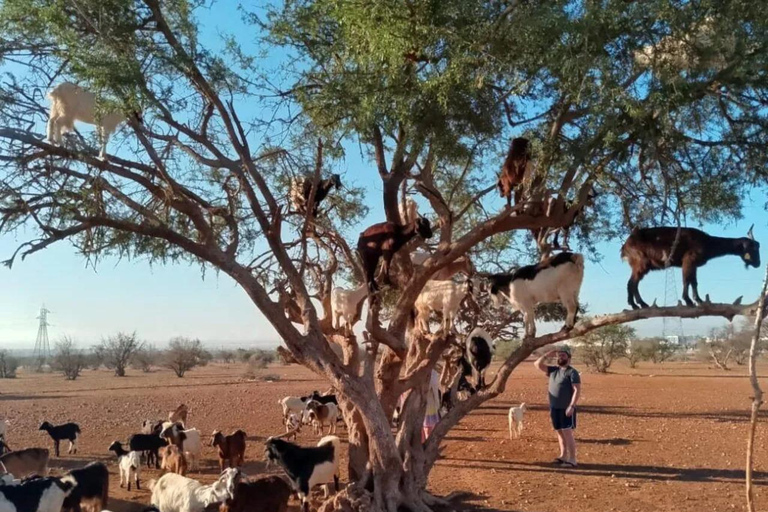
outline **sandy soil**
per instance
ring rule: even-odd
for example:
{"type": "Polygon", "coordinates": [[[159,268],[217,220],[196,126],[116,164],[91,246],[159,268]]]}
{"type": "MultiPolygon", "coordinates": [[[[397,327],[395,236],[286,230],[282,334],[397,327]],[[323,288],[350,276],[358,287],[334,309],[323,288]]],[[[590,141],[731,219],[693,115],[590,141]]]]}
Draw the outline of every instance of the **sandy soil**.
{"type": "MultiPolygon", "coordinates": [[[[512,375],[507,392],[470,415],[449,435],[430,481],[431,490],[439,496],[466,490],[460,505],[464,510],[545,512],[608,511],[635,512],[665,511],[740,510],[744,505],[744,464],[750,390],[743,367],[726,372],[698,363],[668,363],[662,366],[642,365],[636,371],[620,365],[609,375],[583,374],[584,397],[580,410],[578,432],[580,467],[566,470],[550,464],[558,449],[546,406],[546,379],[527,363],[512,375]],[[507,408],[522,401],[529,405],[522,439],[509,440],[507,432],[507,408]]],[[[297,366],[271,368],[265,372],[281,376],[280,382],[253,382],[242,378],[243,366],[217,364],[193,371],[181,380],[164,370],[145,374],[134,371],[120,379],[105,370],[87,371],[73,383],[57,375],[21,373],[18,379],[0,381],[0,417],[11,421],[7,442],[14,448],[53,445],[45,432],[36,430],[43,419],[56,424],[75,420],[83,430],[78,453],[51,460],[54,474],[96,460],[108,461],[111,473],[110,509],[115,512],[139,512],[151,499],[146,483],[159,472],[143,469],[144,486],[141,491],[120,489],[116,463],[106,449],[113,440],[123,440],[139,430],[142,419],[164,417],[181,402],[189,404],[189,424],[200,429],[207,438],[215,428],[229,432],[241,427],[249,434],[244,471],[252,477],[269,473],[263,462],[263,442],[267,436],[282,432],[279,397],[327,389],[327,385],[306,370],[297,366]]],[[[757,505],[768,503],[768,483],[765,422],[760,421],[757,438],[757,505]]],[[[205,446],[201,472],[189,475],[209,483],[218,473],[218,461],[213,447],[205,446]]],[[[318,438],[308,431],[301,432],[299,442],[307,445],[316,443],[318,438]]]]}

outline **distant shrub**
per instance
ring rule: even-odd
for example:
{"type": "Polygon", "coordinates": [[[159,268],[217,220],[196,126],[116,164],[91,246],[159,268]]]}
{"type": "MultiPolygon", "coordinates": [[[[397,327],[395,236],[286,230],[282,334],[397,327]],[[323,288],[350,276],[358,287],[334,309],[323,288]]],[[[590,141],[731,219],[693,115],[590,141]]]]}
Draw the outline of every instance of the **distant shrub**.
{"type": "Polygon", "coordinates": [[[173,370],[177,377],[182,378],[186,372],[198,366],[205,366],[212,358],[211,354],[204,349],[199,339],[192,339],[181,337],[177,337],[172,339],[169,343],[169,348],[165,353],[163,358],[165,367],[173,370]]]}
{"type": "Polygon", "coordinates": [[[276,359],[275,353],[273,351],[257,350],[251,355],[248,361],[249,366],[253,367],[255,369],[263,369],[267,368],[269,364],[273,363],[276,359]]]}
{"type": "Polygon", "coordinates": [[[262,381],[269,382],[279,382],[281,379],[280,375],[274,374],[267,374],[260,377],[261,382],[262,381]]]}
{"type": "Polygon", "coordinates": [[[222,349],[218,351],[216,355],[216,359],[222,362],[227,364],[232,363],[235,359],[235,353],[231,350],[222,349]]]}
{"type": "Polygon", "coordinates": [[[109,337],[103,340],[98,350],[103,363],[106,367],[115,371],[115,375],[120,377],[125,376],[125,370],[131,361],[136,352],[143,348],[143,343],[139,342],[134,331],[132,334],[120,333],[109,337]]]}
{"type": "Polygon", "coordinates": [[[154,365],[159,364],[161,356],[160,352],[153,346],[149,345],[142,348],[135,353],[131,362],[131,367],[146,373],[150,372],[154,365]]]}
{"type": "Polygon", "coordinates": [[[51,367],[53,370],[62,372],[67,380],[75,380],[80,376],[81,372],[87,365],[87,359],[83,351],[77,349],[74,341],[70,337],[65,337],[55,345],[55,351],[51,367]]]}
{"type": "Polygon", "coordinates": [[[580,343],[578,351],[579,356],[589,368],[600,373],[606,373],[614,361],[626,355],[629,342],[635,335],[634,328],[622,325],[609,325],[597,329],[577,339],[580,343]]]}
{"type": "Polygon", "coordinates": [[[254,353],[254,351],[252,350],[248,350],[240,348],[238,348],[235,353],[236,357],[240,362],[244,363],[248,363],[251,357],[254,353]]]}
{"type": "Polygon", "coordinates": [[[501,361],[505,361],[513,352],[519,348],[520,344],[520,340],[511,340],[507,341],[497,340],[496,345],[496,349],[494,355],[494,360],[501,361]]]}

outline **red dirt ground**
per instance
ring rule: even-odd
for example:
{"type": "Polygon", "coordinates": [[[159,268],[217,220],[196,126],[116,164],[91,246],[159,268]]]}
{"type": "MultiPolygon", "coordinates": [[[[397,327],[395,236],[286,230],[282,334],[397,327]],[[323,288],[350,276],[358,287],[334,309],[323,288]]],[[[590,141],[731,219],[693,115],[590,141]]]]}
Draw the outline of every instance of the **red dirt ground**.
{"type": "MultiPolygon", "coordinates": [[[[547,512],[581,512],[720,511],[744,509],[744,465],[750,389],[743,367],[726,372],[698,363],[667,363],[657,366],[646,364],[634,371],[619,365],[611,375],[583,374],[584,392],[577,433],[580,467],[564,470],[550,464],[558,450],[546,407],[546,379],[527,362],[510,379],[507,392],[470,415],[449,435],[430,481],[430,490],[439,496],[466,490],[459,506],[465,510],[547,512]],[[522,439],[509,441],[507,431],[507,408],[522,401],[529,405],[522,439]]],[[[43,419],[56,424],[75,420],[83,430],[78,454],[52,460],[53,474],[95,460],[110,461],[111,483],[109,510],[116,512],[137,512],[150,501],[146,484],[159,473],[143,468],[141,491],[119,489],[116,463],[106,450],[111,441],[137,433],[143,418],[161,418],[183,401],[190,409],[188,424],[200,429],[207,438],[215,428],[229,432],[241,427],[249,434],[244,471],[252,477],[272,472],[263,463],[263,442],[267,436],[282,432],[279,397],[327,389],[327,384],[299,366],[273,367],[266,372],[281,376],[280,382],[253,382],[242,378],[243,366],[214,364],[191,372],[181,380],[165,370],[144,374],[131,370],[126,378],[116,378],[107,370],[87,371],[73,383],[58,375],[21,373],[16,380],[0,380],[0,417],[11,421],[7,441],[14,448],[52,445],[46,433],[36,429],[43,419]]],[[[768,504],[768,483],[765,421],[758,424],[756,468],[758,509],[768,504]]],[[[215,449],[205,446],[201,472],[189,476],[210,482],[219,474],[215,449]]],[[[298,441],[307,445],[316,443],[318,438],[305,429],[298,441]]]]}

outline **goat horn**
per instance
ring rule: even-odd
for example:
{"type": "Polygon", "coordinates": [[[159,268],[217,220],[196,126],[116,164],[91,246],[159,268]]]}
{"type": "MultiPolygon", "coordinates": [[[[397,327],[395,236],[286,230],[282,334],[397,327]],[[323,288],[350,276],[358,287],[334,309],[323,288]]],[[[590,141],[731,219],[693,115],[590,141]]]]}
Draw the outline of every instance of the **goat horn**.
{"type": "Polygon", "coordinates": [[[711,302],[709,294],[706,294],[705,297],[705,303],[707,303],[711,304],[711,302]]]}
{"type": "Polygon", "coordinates": [[[752,225],[748,231],[748,232],[747,236],[752,240],[754,240],[753,230],[754,226],[754,224],[752,224],[752,225]]]}
{"type": "Polygon", "coordinates": [[[744,296],[739,296],[733,303],[733,305],[740,305],[742,301],[743,297],[744,296]]]}
{"type": "Polygon", "coordinates": [[[657,303],[657,299],[655,298],[653,302],[651,307],[656,308],[658,307],[657,303]]]}
{"type": "Polygon", "coordinates": [[[678,300],[677,306],[680,307],[684,306],[683,305],[682,300],[678,300]]]}

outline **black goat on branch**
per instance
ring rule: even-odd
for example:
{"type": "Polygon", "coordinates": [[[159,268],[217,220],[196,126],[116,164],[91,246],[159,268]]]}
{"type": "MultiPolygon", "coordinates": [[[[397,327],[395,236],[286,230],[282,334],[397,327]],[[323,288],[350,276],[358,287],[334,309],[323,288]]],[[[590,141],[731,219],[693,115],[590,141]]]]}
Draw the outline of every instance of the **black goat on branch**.
{"type": "MultiPolygon", "coordinates": [[[[313,181],[311,177],[305,177],[301,178],[294,178],[291,183],[290,196],[290,200],[294,210],[300,213],[305,213],[307,204],[310,199],[313,181]]],[[[326,198],[332,188],[340,189],[342,185],[339,174],[332,174],[330,178],[318,182],[312,207],[312,217],[317,217],[319,206],[322,201],[326,198]]]]}
{"type": "Polygon", "coordinates": [[[639,283],[649,271],[665,269],[671,266],[682,268],[683,278],[683,299],[688,306],[694,306],[688,294],[689,285],[693,290],[693,298],[699,304],[704,303],[698,293],[697,270],[711,259],[726,255],[739,255],[747,266],[760,267],[759,243],[755,241],[750,227],[747,237],[735,238],[715,237],[693,228],[657,227],[654,228],[635,229],[621,248],[622,259],[626,260],[632,268],[632,273],[627,285],[629,305],[634,309],[649,307],[642,299],[639,292],[639,283]]]}

